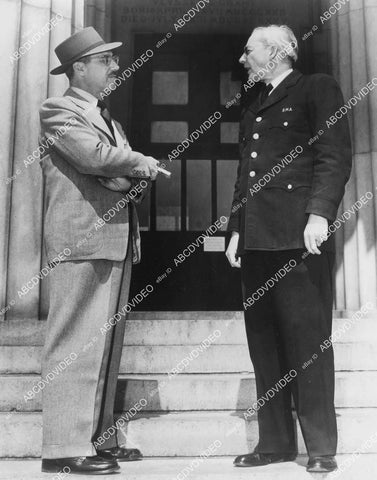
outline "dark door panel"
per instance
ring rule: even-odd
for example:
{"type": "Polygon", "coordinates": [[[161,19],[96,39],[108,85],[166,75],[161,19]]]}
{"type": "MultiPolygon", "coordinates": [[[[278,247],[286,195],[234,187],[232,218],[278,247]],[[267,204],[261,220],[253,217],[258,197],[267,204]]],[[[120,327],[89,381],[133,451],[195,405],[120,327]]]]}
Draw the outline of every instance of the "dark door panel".
{"type": "Polygon", "coordinates": [[[223,252],[203,253],[203,247],[199,248],[179,264],[178,256],[191,242],[195,242],[198,236],[198,232],[189,232],[179,235],[173,232],[143,232],[142,239],[142,259],[141,263],[133,267],[133,278],[130,299],[148,285],[153,285],[154,291],[143,300],[135,309],[141,311],[176,311],[241,310],[242,306],[239,270],[231,269],[223,252]]]}
{"type": "MultiPolygon", "coordinates": [[[[185,248],[218,219],[229,214],[238,161],[238,135],[239,107],[225,108],[226,103],[240,90],[242,70],[238,64],[238,58],[245,39],[241,36],[201,35],[179,35],[155,53],[152,59],[135,74],[133,85],[133,99],[131,141],[133,148],[159,158],[173,174],[170,180],[159,177],[153,186],[150,196],[139,209],[139,216],[142,229],[142,263],[134,267],[131,296],[136,294],[149,283],[156,288],[136,309],[143,310],[239,310],[242,305],[239,272],[231,269],[223,251],[204,251],[202,244],[183,263],[176,266],[174,260],[185,248]],[[206,131],[175,159],[169,162],[168,157],[180,142],[201,126],[216,111],[221,113],[221,118],[206,131]]],[[[135,57],[159,40],[159,35],[137,34],[135,38],[135,57]]],[[[225,228],[214,235],[223,239],[227,236],[225,228]]]]}
{"type": "MultiPolygon", "coordinates": [[[[244,70],[238,61],[248,36],[242,35],[197,35],[179,34],[160,49],[155,49],[153,57],[133,75],[132,114],[131,132],[126,126],[133,148],[160,159],[173,174],[170,180],[159,177],[153,186],[150,194],[138,210],[142,233],[142,263],[134,268],[131,296],[136,294],[148,284],[152,284],[156,290],[135,308],[141,310],[237,310],[242,308],[239,272],[228,265],[224,251],[204,251],[202,245],[177,268],[173,259],[221,216],[229,216],[238,162],[238,125],[242,98],[228,109],[227,102],[234,100],[236,93],[243,92],[242,84],[247,81],[244,70]],[[198,128],[217,111],[222,117],[174,159],[172,153],[182,141],[198,128]],[[158,281],[168,268],[173,269],[166,277],[158,281]]],[[[135,58],[157,43],[161,34],[134,34],[135,58]]],[[[229,241],[225,228],[214,235],[229,241]]],[[[310,57],[303,55],[301,67],[305,73],[304,63],[310,57]]]]}

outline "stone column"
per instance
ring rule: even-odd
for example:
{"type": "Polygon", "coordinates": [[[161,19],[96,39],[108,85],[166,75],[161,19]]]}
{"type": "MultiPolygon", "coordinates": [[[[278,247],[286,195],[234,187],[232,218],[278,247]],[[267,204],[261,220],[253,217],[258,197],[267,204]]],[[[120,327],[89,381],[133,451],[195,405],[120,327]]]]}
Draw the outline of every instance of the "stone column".
{"type": "Polygon", "coordinates": [[[85,7],[85,26],[93,26],[101,35],[106,41],[111,41],[111,0],[87,0],[85,7]]]}
{"type": "MultiPolygon", "coordinates": [[[[337,233],[336,301],[335,309],[357,310],[367,302],[372,302],[376,305],[377,288],[376,233],[377,203],[375,199],[377,183],[377,148],[377,87],[354,106],[349,115],[353,144],[353,173],[346,189],[345,197],[339,212],[339,216],[348,209],[362,196],[369,192],[373,193],[373,198],[345,223],[337,233]]],[[[373,0],[352,0],[343,6],[336,15],[323,26],[330,31],[332,58],[332,72],[341,85],[346,103],[375,77],[377,83],[377,60],[374,52],[377,39],[376,25],[377,21],[377,3],[373,0]]],[[[335,2],[323,2],[329,5],[335,2]]]]}
{"type": "Polygon", "coordinates": [[[24,284],[32,279],[46,264],[42,250],[42,232],[43,190],[41,170],[37,160],[30,164],[25,163],[38,146],[39,120],[38,109],[43,100],[49,96],[62,94],[68,85],[66,77],[52,77],[48,73],[58,62],[53,51],[55,46],[75,30],[72,26],[72,20],[81,27],[83,22],[83,0],[0,0],[0,16],[7,20],[3,24],[1,67],[3,72],[0,81],[3,103],[3,113],[0,119],[0,131],[2,148],[0,166],[0,219],[2,227],[0,235],[0,310],[7,306],[11,307],[6,313],[6,318],[38,319],[42,309],[45,313],[46,303],[43,299],[46,285],[37,284],[24,295],[18,294],[24,284]],[[21,55],[17,58],[11,57],[16,51],[21,55]],[[47,24],[55,18],[56,26],[47,24]]]}

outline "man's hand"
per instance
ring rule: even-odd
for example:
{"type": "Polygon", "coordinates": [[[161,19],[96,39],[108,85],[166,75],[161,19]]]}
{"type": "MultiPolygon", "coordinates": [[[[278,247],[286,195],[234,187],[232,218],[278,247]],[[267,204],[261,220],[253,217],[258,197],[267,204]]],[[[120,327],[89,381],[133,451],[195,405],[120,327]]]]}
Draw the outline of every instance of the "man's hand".
{"type": "Polygon", "coordinates": [[[314,214],[310,214],[306,227],[304,231],[304,242],[307,249],[311,254],[315,254],[320,255],[321,253],[318,247],[327,239],[328,231],[328,220],[325,218],[314,214]]]}
{"type": "Polygon", "coordinates": [[[240,268],[241,266],[241,261],[240,257],[236,258],[236,254],[238,246],[239,237],[239,233],[237,232],[232,232],[232,234],[228,247],[226,251],[226,256],[231,266],[236,268],[240,268]]]}
{"type": "Polygon", "coordinates": [[[132,170],[130,176],[138,178],[150,178],[151,180],[155,180],[158,173],[157,168],[159,164],[159,161],[149,156],[145,156],[141,154],[139,160],[138,158],[137,164],[132,170]]]}
{"type": "Polygon", "coordinates": [[[112,190],[112,191],[125,192],[127,193],[131,188],[132,185],[130,180],[126,177],[106,178],[108,177],[97,177],[98,181],[106,188],[112,190]]]}

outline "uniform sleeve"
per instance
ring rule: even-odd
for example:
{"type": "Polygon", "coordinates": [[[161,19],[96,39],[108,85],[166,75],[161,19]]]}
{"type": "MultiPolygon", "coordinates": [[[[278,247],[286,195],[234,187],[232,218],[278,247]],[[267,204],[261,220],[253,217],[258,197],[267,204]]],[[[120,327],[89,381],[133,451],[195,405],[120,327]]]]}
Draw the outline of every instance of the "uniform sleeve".
{"type": "Polygon", "coordinates": [[[335,79],[327,75],[320,74],[312,76],[308,95],[309,99],[308,106],[309,116],[313,137],[317,136],[312,145],[314,157],[314,171],[311,195],[305,213],[318,215],[333,221],[336,217],[338,208],[344,194],[346,184],[350,175],[352,164],[352,153],[350,133],[347,116],[339,114],[339,110],[344,104],[343,95],[335,79]]]}
{"type": "Polygon", "coordinates": [[[240,226],[241,212],[243,204],[241,201],[240,185],[241,163],[240,159],[237,170],[237,175],[234,190],[232,205],[227,230],[231,232],[240,232],[240,226]]]}

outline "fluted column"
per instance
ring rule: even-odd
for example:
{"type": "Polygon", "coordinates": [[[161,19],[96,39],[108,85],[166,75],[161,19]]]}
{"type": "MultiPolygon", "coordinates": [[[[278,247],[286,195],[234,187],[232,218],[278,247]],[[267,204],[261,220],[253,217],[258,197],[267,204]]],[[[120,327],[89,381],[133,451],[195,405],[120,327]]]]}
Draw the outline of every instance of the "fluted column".
{"type": "Polygon", "coordinates": [[[111,37],[111,0],[87,0],[85,8],[85,26],[93,26],[102,36],[106,41],[110,41],[111,37]]]}
{"type": "MultiPolygon", "coordinates": [[[[376,217],[377,213],[376,190],[377,185],[376,176],[377,87],[353,107],[349,115],[353,144],[353,174],[347,186],[343,203],[339,211],[339,215],[349,208],[362,196],[371,191],[374,197],[344,224],[337,234],[336,309],[356,310],[367,302],[376,304],[377,286],[376,217]]],[[[377,75],[377,62],[374,53],[376,42],[377,3],[373,0],[349,0],[326,26],[331,31],[332,63],[332,73],[338,80],[342,88],[346,103],[377,75]]]]}
{"type": "Polygon", "coordinates": [[[1,274],[0,297],[0,309],[6,306],[10,306],[5,318],[37,319],[46,312],[47,306],[44,293],[48,282],[39,283],[22,296],[18,294],[22,287],[46,265],[42,245],[43,190],[41,170],[37,159],[30,165],[25,164],[26,159],[38,148],[39,120],[38,109],[44,99],[52,95],[62,95],[68,83],[65,77],[51,77],[48,72],[58,63],[53,51],[56,45],[72,33],[72,21],[82,27],[83,20],[83,0],[0,0],[0,13],[5,20],[3,26],[6,30],[1,47],[3,53],[1,57],[2,75],[0,79],[3,103],[3,113],[0,119],[1,125],[0,131],[2,148],[0,166],[0,218],[2,227],[0,237],[0,270],[1,274]],[[20,57],[11,61],[10,56],[23,46],[20,57]],[[51,26],[51,30],[43,29],[54,18],[56,24],[51,26]],[[24,44],[33,41],[25,50],[24,44]]]}
{"type": "MultiPolygon", "coordinates": [[[[9,305],[7,296],[8,264],[9,231],[10,225],[10,211],[12,184],[8,183],[8,179],[13,175],[13,168],[12,161],[14,149],[14,130],[13,126],[16,107],[17,63],[11,60],[10,56],[15,52],[19,44],[19,31],[21,2],[17,2],[13,0],[2,0],[0,3],[0,15],[2,19],[7,18],[7,22],[2,25],[1,45],[2,51],[2,55],[0,55],[0,66],[2,74],[0,77],[0,87],[2,94],[2,114],[0,117],[0,142],[1,146],[0,153],[0,233],[0,311],[9,305]]],[[[0,320],[4,318],[4,315],[0,315],[0,320]]]]}

